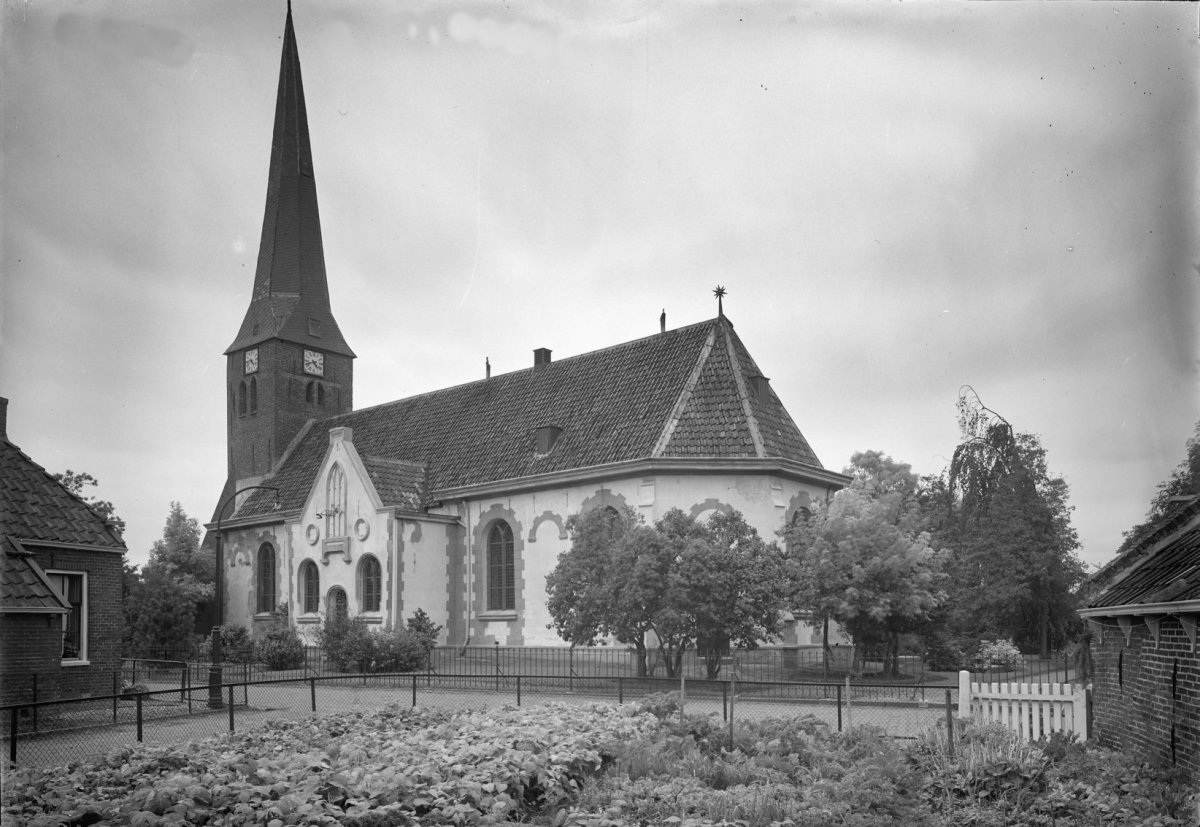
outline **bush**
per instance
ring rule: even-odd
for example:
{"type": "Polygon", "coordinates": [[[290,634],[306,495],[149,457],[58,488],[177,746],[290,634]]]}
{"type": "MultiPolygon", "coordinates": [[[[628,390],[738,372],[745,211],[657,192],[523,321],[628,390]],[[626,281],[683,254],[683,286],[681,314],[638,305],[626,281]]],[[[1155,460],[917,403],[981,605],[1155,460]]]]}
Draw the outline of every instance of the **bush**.
{"type": "Polygon", "coordinates": [[[305,665],[305,652],[303,643],[296,631],[290,627],[271,629],[257,647],[258,658],[268,670],[284,670],[297,669],[305,665]]]}
{"type": "Polygon", "coordinates": [[[360,618],[327,618],[317,631],[318,641],[336,672],[399,672],[416,671],[425,668],[429,650],[427,639],[407,630],[373,630],[360,618]]]}
{"type": "Polygon", "coordinates": [[[229,623],[220,626],[220,633],[222,649],[222,660],[227,663],[248,663],[254,661],[254,645],[248,628],[237,624],[229,623]]]}
{"type": "Polygon", "coordinates": [[[1008,670],[1016,669],[1022,661],[1021,653],[1011,640],[998,639],[981,641],[972,659],[972,667],[978,671],[998,668],[1008,670]]]}

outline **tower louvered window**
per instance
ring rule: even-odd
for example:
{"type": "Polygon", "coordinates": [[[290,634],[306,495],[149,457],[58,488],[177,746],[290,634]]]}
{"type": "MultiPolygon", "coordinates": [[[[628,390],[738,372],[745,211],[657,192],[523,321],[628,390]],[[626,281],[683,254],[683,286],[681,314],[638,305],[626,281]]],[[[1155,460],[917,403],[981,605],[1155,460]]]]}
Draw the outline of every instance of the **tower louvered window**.
{"type": "Polygon", "coordinates": [[[503,521],[497,521],[489,531],[487,542],[487,611],[511,611],[515,609],[515,575],[513,535],[511,527],[503,521]]]}

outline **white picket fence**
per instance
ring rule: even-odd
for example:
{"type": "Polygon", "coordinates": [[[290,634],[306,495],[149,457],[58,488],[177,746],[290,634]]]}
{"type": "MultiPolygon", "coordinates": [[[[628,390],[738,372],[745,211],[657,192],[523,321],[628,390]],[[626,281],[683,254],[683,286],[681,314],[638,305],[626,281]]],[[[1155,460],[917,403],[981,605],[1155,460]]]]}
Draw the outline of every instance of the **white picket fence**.
{"type": "Polygon", "coordinates": [[[969,672],[962,670],[959,674],[959,718],[968,718],[977,723],[997,722],[1018,733],[1023,739],[1036,740],[1053,732],[1076,733],[1080,741],[1088,739],[1086,688],[1063,683],[980,683],[971,681],[969,672]]]}

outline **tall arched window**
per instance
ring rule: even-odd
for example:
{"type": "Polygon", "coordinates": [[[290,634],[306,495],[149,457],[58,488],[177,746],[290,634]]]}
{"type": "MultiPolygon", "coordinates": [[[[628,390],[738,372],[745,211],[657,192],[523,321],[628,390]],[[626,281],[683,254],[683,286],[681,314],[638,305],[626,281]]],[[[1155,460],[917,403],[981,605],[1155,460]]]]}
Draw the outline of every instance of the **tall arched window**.
{"type": "Polygon", "coordinates": [[[340,619],[344,619],[348,618],[348,600],[345,591],[340,587],[334,587],[329,592],[327,596],[328,611],[333,618],[340,619]]]}
{"type": "Polygon", "coordinates": [[[274,612],[278,605],[276,587],[276,560],[274,548],[268,543],[263,543],[258,550],[256,574],[257,584],[257,603],[256,612],[261,613],[274,612]]]}
{"type": "Polygon", "coordinates": [[[361,611],[366,612],[380,612],[382,587],[381,567],[378,559],[371,555],[367,555],[362,558],[359,567],[359,591],[361,611]]]}
{"type": "Polygon", "coordinates": [[[249,384],[249,413],[256,413],[258,405],[257,383],[256,378],[251,377],[249,384]]]}
{"type": "Polygon", "coordinates": [[[237,405],[238,415],[243,416],[247,413],[247,386],[244,380],[239,383],[237,405]]]}
{"type": "Polygon", "coordinates": [[[325,404],[325,394],[323,385],[319,383],[317,385],[317,402],[320,406],[325,404]]]}
{"type": "Polygon", "coordinates": [[[319,609],[319,572],[315,563],[311,560],[305,560],[301,564],[299,572],[301,609],[301,613],[316,613],[319,609]]]}
{"type": "Polygon", "coordinates": [[[511,611],[515,609],[515,575],[513,535],[511,527],[503,521],[496,521],[489,531],[487,542],[487,611],[511,611]]]}
{"type": "Polygon", "coordinates": [[[327,482],[327,499],[326,503],[327,537],[336,538],[345,536],[346,483],[344,472],[339,464],[334,464],[330,471],[327,482]]]}
{"type": "Polygon", "coordinates": [[[315,401],[315,382],[309,381],[306,386],[305,396],[306,398],[306,402],[311,403],[315,401]]]}

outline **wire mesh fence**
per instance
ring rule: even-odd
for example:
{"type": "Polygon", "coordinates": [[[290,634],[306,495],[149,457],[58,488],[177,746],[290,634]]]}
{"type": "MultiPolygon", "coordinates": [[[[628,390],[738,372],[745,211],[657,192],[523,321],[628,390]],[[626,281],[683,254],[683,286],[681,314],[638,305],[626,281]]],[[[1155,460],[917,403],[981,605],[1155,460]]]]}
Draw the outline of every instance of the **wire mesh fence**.
{"type": "Polygon", "coordinates": [[[49,767],[86,759],[97,760],[136,743],[178,744],[262,725],[269,720],[301,720],[315,713],[376,710],[392,704],[458,711],[509,705],[527,706],[550,700],[573,702],[631,702],[655,693],[679,692],[685,713],[719,715],[722,722],[813,715],[838,731],[861,725],[877,727],[895,737],[910,738],[944,720],[957,703],[956,688],[851,683],[809,683],[618,676],[441,674],[428,671],[420,673],[343,675],[161,687],[157,685],[144,692],[0,707],[0,730],[7,759],[22,765],[49,767]]]}

